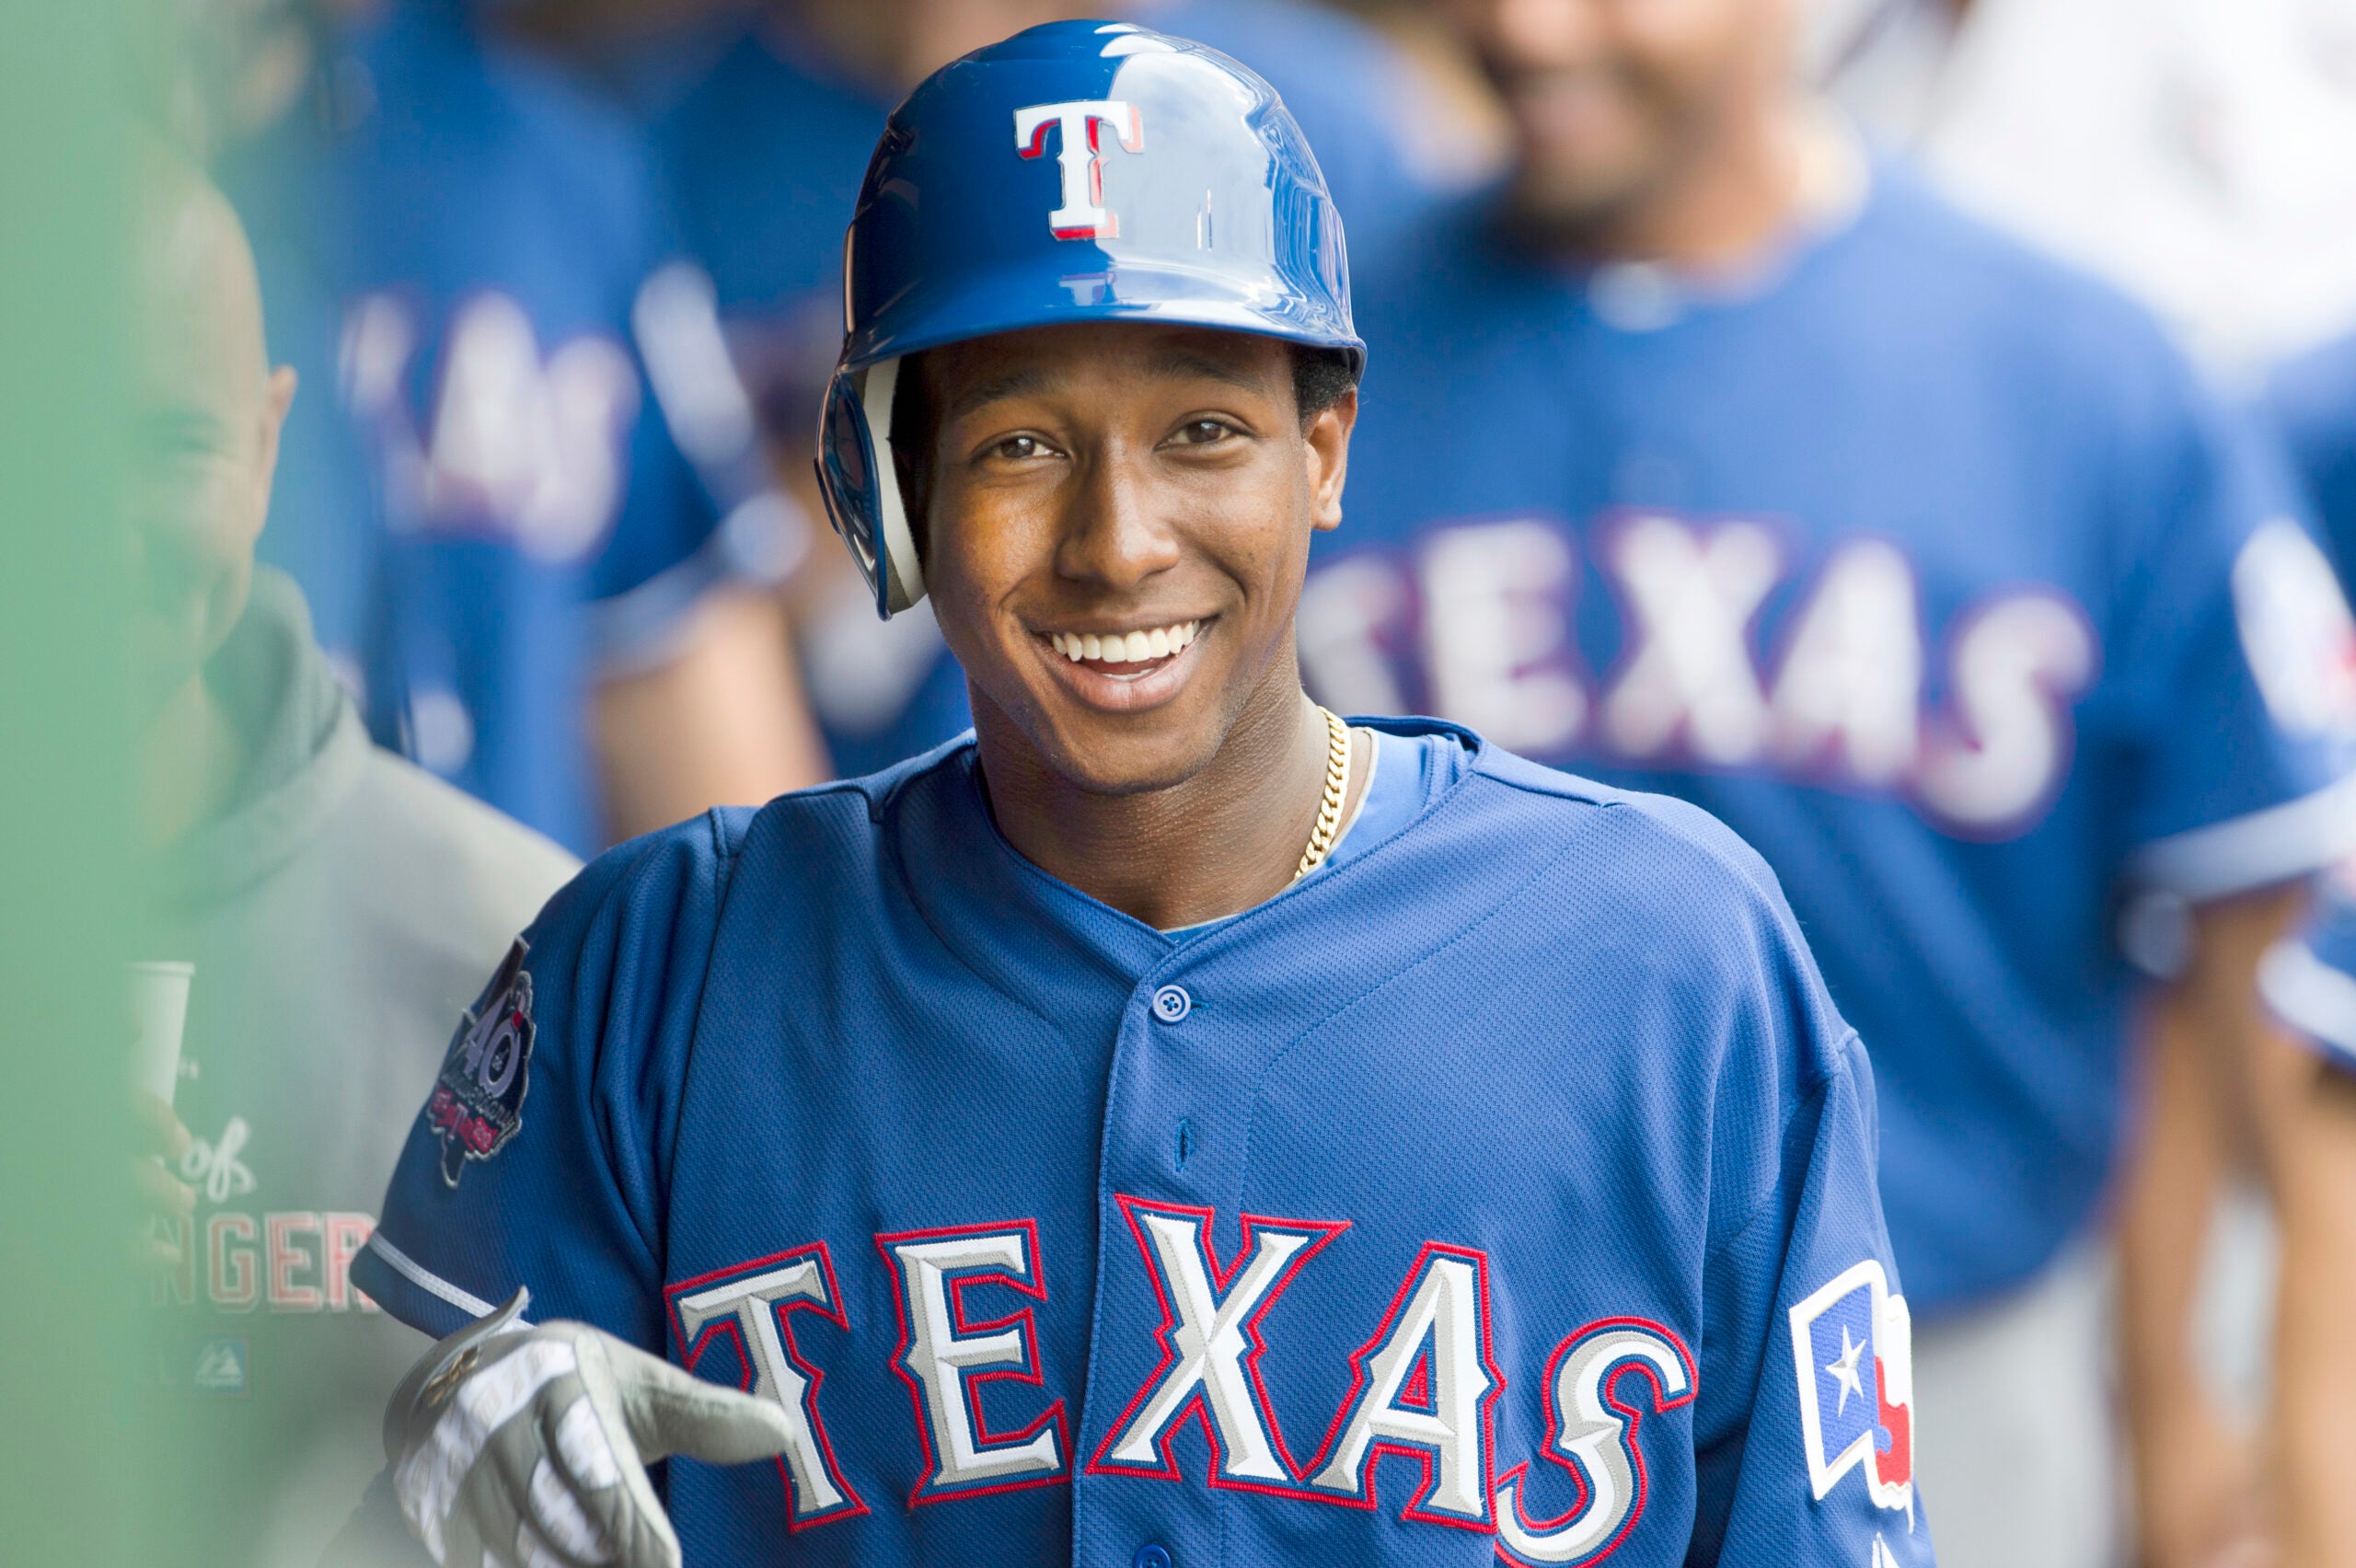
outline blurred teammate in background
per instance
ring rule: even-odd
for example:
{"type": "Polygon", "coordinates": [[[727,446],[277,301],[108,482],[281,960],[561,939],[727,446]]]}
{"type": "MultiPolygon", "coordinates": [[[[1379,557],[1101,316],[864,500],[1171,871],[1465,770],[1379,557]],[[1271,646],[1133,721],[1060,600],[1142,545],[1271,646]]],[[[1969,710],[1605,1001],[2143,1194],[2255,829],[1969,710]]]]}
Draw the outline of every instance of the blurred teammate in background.
{"type": "Polygon", "coordinates": [[[2283,1285],[2276,1326],[2276,1371],[2280,1427],[2289,1435],[2281,1463],[2281,1568],[2346,1568],[2356,1562],[2356,1492],[2348,1485],[2350,1455],[2356,1454],[2356,1334],[2350,1332],[2347,1303],[2356,1299],[2356,887],[2345,868],[2326,883],[2316,920],[2304,937],[2269,953],[2261,975],[2265,995],[2281,1020],[2316,1049],[2311,1056],[2289,1060],[2281,1077],[2271,1173],[2280,1194],[2283,1285]]]}
{"type": "MultiPolygon", "coordinates": [[[[2356,1299],[2356,862],[2346,862],[2326,882],[2309,929],[2270,952],[2261,972],[2262,989],[2279,1018],[2319,1051],[2311,1058],[2293,1057],[2264,1086],[2276,1101],[2269,1171],[2281,1217],[2282,1288],[2275,1326],[2273,1377],[2286,1443],[2281,1469],[2283,1568],[2348,1568],[2356,1562],[2356,1491],[2348,1486],[2348,1457],[2356,1453],[2356,1332],[2351,1332],[2346,1303],[2356,1299]]],[[[2303,354],[2272,375],[2264,401],[2314,501],[2344,582],[2356,573],[2356,335],[2303,354]]]]}
{"type": "Polygon", "coordinates": [[[254,265],[234,213],[217,191],[168,155],[151,152],[141,167],[134,379],[141,462],[129,490],[144,824],[162,903],[156,951],[196,966],[177,1112],[187,1125],[177,1169],[191,1189],[155,1287],[154,1343],[168,1427],[189,1440],[176,1564],[310,1568],[381,1458],[375,1411],[418,1350],[412,1335],[352,1291],[347,1276],[406,1130],[405,1108],[422,1094],[489,958],[577,864],[559,847],[375,745],[313,638],[301,593],[286,576],[253,560],[296,376],[267,360],[254,265]]]}
{"type": "Polygon", "coordinates": [[[219,11],[194,39],[229,187],[252,228],[286,352],[319,394],[290,424],[286,534],[275,552],[310,593],[326,642],[381,740],[573,847],[590,847],[722,801],[752,801],[824,776],[771,586],[806,544],[799,524],[769,489],[748,414],[693,269],[670,266],[661,202],[626,124],[548,70],[478,39],[473,0],[268,0],[240,15],[219,11]]]}
{"type": "Polygon", "coordinates": [[[1348,523],[1326,546],[1304,598],[1300,640],[1313,691],[1337,708],[1438,711],[1535,755],[1698,801],[1759,847],[1783,879],[1877,1065],[1885,1200],[1916,1319],[1921,1474],[1949,1568],[2087,1568],[2108,1560],[2116,1508],[2101,1245],[2107,1192],[2128,1236],[2123,1343],[2154,1562],[2186,1562],[2244,1532],[2258,1476],[2202,1400],[2188,1322],[2193,1263],[2166,1205],[2187,1184],[2204,1195],[2220,1159],[2195,1045],[2256,1037],[2255,961],[2297,902],[2285,887],[2350,847],[2356,789],[2342,782],[2356,714],[2349,616],[2262,455],[2142,310],[1958,215],[1903,168],[1874,160],[1793,86],[1791,0],[1462,0],[1456,9],[1517,123],[1520,163],[1502,194],[1444,220],[1360,292],[1373,362],[1348,523]],[[2163,1045],[2142,1159],[2119,1190],[2133,1008],[2163,1045]],[[2121,947],[2173,982],[2145,992],[2121,947]]]}
{"type": "MultiPolygon", "coordinates": [[[[1436,193],[1412,166],[1415,88],[1403,64],[1371,29],[1297,0],[892,0],[851,4],[771,3],[738,22],[697,85],[658,119],[655,133],[695,255],[716,282],[721,313],[773,444],[778,472],[797,490],[810,516],[823,517],[810,485],[811,435],[840,331],[841,240],[877,134],[893,102],[936,66],[1026,26],[1066,17],[1110,14],[1207,43],[1265,73],[1311,136],[1359,259],[1380,255],[1389,236],[1436,193]]],[[[968,723],[963,678],[943,648],[928,606],[884,623],[837,551],[818,551],[792,599],[809,691],[837,767],[847,775],[884,767],[948,738],[968,723]]]]}
{"type": "Polygon", "coordinates": [[[2311,498],[2343,580],[2356,577],[2356,332],[2304,353],[2279,367],[2269,379],[2263,404],[2311,498]]]}

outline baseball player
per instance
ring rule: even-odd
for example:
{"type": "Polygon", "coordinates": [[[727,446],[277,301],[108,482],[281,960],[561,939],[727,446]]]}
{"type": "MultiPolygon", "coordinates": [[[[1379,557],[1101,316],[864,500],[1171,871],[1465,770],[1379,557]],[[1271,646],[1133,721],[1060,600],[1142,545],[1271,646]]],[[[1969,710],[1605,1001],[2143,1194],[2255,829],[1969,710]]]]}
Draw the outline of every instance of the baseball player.
{"type": "Polygon", "coordinates": [[[142,148],[133,388],[143,439],[128,485],[129,668],[138,680],[147,956],[191,964],[186,1041],[171,1111],[154,1101],[179,1194],[156,1232],[161,1252],[141,1338],[146,1419],[184,1459],[150,1501],[171,1522],[172,1562],[184,1568],[311,1568],[379,1462],[375,1412],[415,1355],[414,1337],[352,1290],[347,1274],[406,1132],[405,1110],[433,1079],[449,1020],[521,921],[579,867],[557,847],[369,741],[358,714],[312,637],[302,595],[282,571],[254,562],[295,377],[267,359],[255,269],[234,213],[220,193],[161,149],[142,148]]]}
{"type": "Polygon", "coordinates": [[[2273,1170],[2282,1231],[2281,1274],[2274,1364],[2281,1435],[2275,1484],[2285,1568],[2335,1568],[2356,1558],[2356,1502],[2347,1487],[2347,1457],[2356,1449],[2356,1335],[2350,1335],[2345,1305],[2356,1290],[2356,889],[2344,868],[2326,883],[2316,919],[2303,937],[2270,952],[2260,973],[2265,997],[2298,1039],[2315,1048],[2316,1059],[2287,1073],[2286,1113],[2277,1116],[2273,1170]]]}
{"type": "Polygon", "coordinates": [[[287,494],[270,551],[311,595],[321,640],[355,691],[376,740],[582,852],[720,800],[753,800],[826,773],[800,708],[769,584],[799,543],[755,473],[757,452],[731,453],[725,431],[751,427],[696,279],[672,266],[661,204],[627,125],[548,71],[477,37],[470,0],[275,0],[209,17],[189,54],[209,58],[247,28],[277,27],[252,43],[249,76],[222,89],[223,179],[251,230],[284,353],[315,391],[289,421],[287,494]]]}
{"type": "MultiPolygon", "coordinates": [[[[2275,1130],[2273,1185],[2282,1221],[2282,1255],[2273,1363],[2281,1451],[2276,1465],[2284,1562],[2300,1566],[2344,1563],[2356,1557],[2356,1500],[2346,1487],[2346,1458],[2356,1439],[2356,1337],[2349,1333],[2345,1305],[2356,1288],[2356,885],[2345,862],[2323,883],[2309,929],[2269,953],[2259,976],[2274,1012],[2327,1066],[2292,1066],[2275,1130]]],[[[2308,351],[2276,371],[2263,402],[2313,498],[2344,582],[2356,562],[2356,336],[2308,351]]]]}
{"type": "MultiPolygon", "coordinates": [[[[1299,624],[1311,692],[1359,711],[1433,711],[1519,750],[1688,798],[1735,825],[1785,882],[1839,1002],[1870,1043],[1881,1092],[1883,1197],[1916,1314],[1923,1468],[1951,1563],[2102,1562],[2114,1511],[2103,1267],[2094,1235],[2121,1157],[2136,964],[2177,978],[2152,996],[2170,1032],[2259,1027],[2251,971],[2296,898],[2278,891],[2350,848],[2356,787],[2344,781],[2355,699],[2348,610],[2270,467],[2142,310],[1957,213],[1902,167],[1872,159],[1786,85],[1787,6],[1733,0],[1676,7],[1499,2],[1460,6],[1516,121],[1521,155],[1505,190],[1447,216],[1361,294],[1359,320],[1375,352],[1346,530],[1321,541],[1299,624]]],[[[2181,1302],[2135,1290],[2127,1356],[2145,1430],[2190,1473],[2146,1472],[2152,1508],[2241,1507],[2249,1494],[2206,1424],[2181,1302]]],[[[2141,1182],[2119,1205],[2149,1217],[2141,1182]]]]}
{"type": "MultiPolygon", "coordinates": [[[[730,339],[789,474],[809,473],[807,441],[839,340],[839,235],[849,218],[875,138],[894,100],[938,63],[992,35],[947,48],[945,35],[982,22],[970,6],[879,2],[824,8],[771,6],[743,29],[689,94],[657,117],[653,133],[693,255],[712,277],[730,339]]],[[[1138,19],[1262,65],[1323,153],[1328,181],[1362,258],[1434,197],[1404,158],[1404,122],[1381,109],[1408,96],[1407,71],[1369,28],[1292,0],[1163,0],[1134,6],[1138,19]]],[[[794,588],[793,613],[811,702],[838,770],[856,775],[902,760],[955,734],[969,723],[963,679],[923,606],[879,623],[849,573],[822,558],[794,588]]],[[[988,9],[1042,22],[1086,13],[1070,0],[1021,0],[988,9]]]]}
{"type": "Polygon", "coordinates": [[[528,928],[459,1032],[355,1278],[393,1314],[445,1336],[387,1413],[388,1501],[442,1562],[1258,1563],[1930,1563],[1928,1528],[1912,1490],[1909,1314],[1876,1208],[1869,1074],[1765,868],[1701,812],[1541,769],[1468,731],[1420,720],[1345,724],[1300,691],[1293,617],[1311,532],[1338,525],[1357,368],[1341,228],[1302,134],[1263,80],[1217,52],[1122,23],[1032,29],[940,71],[893,115],[847,243],[848,330],[821,442],[833,514],[886,613],[929,597],[970,683],[976,733],[884,774],[706,817],[609,853],[528,928]]]}

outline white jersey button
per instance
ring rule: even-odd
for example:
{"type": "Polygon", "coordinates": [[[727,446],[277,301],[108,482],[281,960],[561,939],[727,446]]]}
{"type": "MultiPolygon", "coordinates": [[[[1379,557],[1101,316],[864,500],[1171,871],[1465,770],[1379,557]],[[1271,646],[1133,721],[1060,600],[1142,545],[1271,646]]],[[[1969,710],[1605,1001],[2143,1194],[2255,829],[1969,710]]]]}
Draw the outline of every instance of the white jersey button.
{"type": "Polygon", "coordinates": [[[1164,1024],[1175,1024],[1184,1020],[1190,1013],[1194,1005],[1190,995],[1184,987],[1169,984],[1158,989],[1154,994],[1150,1004],[1154,1016],[1164,1024]]]}

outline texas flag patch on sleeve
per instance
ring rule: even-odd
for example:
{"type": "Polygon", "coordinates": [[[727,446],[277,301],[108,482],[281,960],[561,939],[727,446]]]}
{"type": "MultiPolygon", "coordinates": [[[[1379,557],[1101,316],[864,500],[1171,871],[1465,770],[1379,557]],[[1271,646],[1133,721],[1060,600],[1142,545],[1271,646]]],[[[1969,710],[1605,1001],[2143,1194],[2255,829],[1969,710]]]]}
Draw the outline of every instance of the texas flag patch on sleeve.
{"type": "Polygon", "coordinates": [[[1846,1270],[1789,1310],[1806,1453],[1814,1497],[1822,1501],[1848,1471],[1859,1470],[1872,1502],[1880,1508],[1912,1512],[1912,1401],[1910,1316],[1904,1297],[1889,1293],[1884,1268],[1870,1258],[1846,1270]]]}

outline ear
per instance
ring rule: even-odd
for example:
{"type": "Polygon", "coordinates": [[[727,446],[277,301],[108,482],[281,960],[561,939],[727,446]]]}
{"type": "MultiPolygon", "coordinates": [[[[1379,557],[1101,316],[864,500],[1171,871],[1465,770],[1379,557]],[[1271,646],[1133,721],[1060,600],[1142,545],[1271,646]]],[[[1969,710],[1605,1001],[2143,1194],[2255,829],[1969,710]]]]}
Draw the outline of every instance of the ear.
{"type": "Polygon", "coordinates": [[[1347,389],[1333,405],[1314,415],[1304,433],[1311,505],[1311,526],[1318,531],[1333,531],[1342,524],[1342,501],[1347,465],[1349,444],[1358,406],[1357,388],[1347,389]]]}
{"type": "Polygon", "coordinates": [[[257,456],[258,489],[262,516],[266,520],[284,423],[298,386],[297,373],[289,365],[280,365],[271,372],[266,382],[260,414],[260,448],[257,456]]]}

